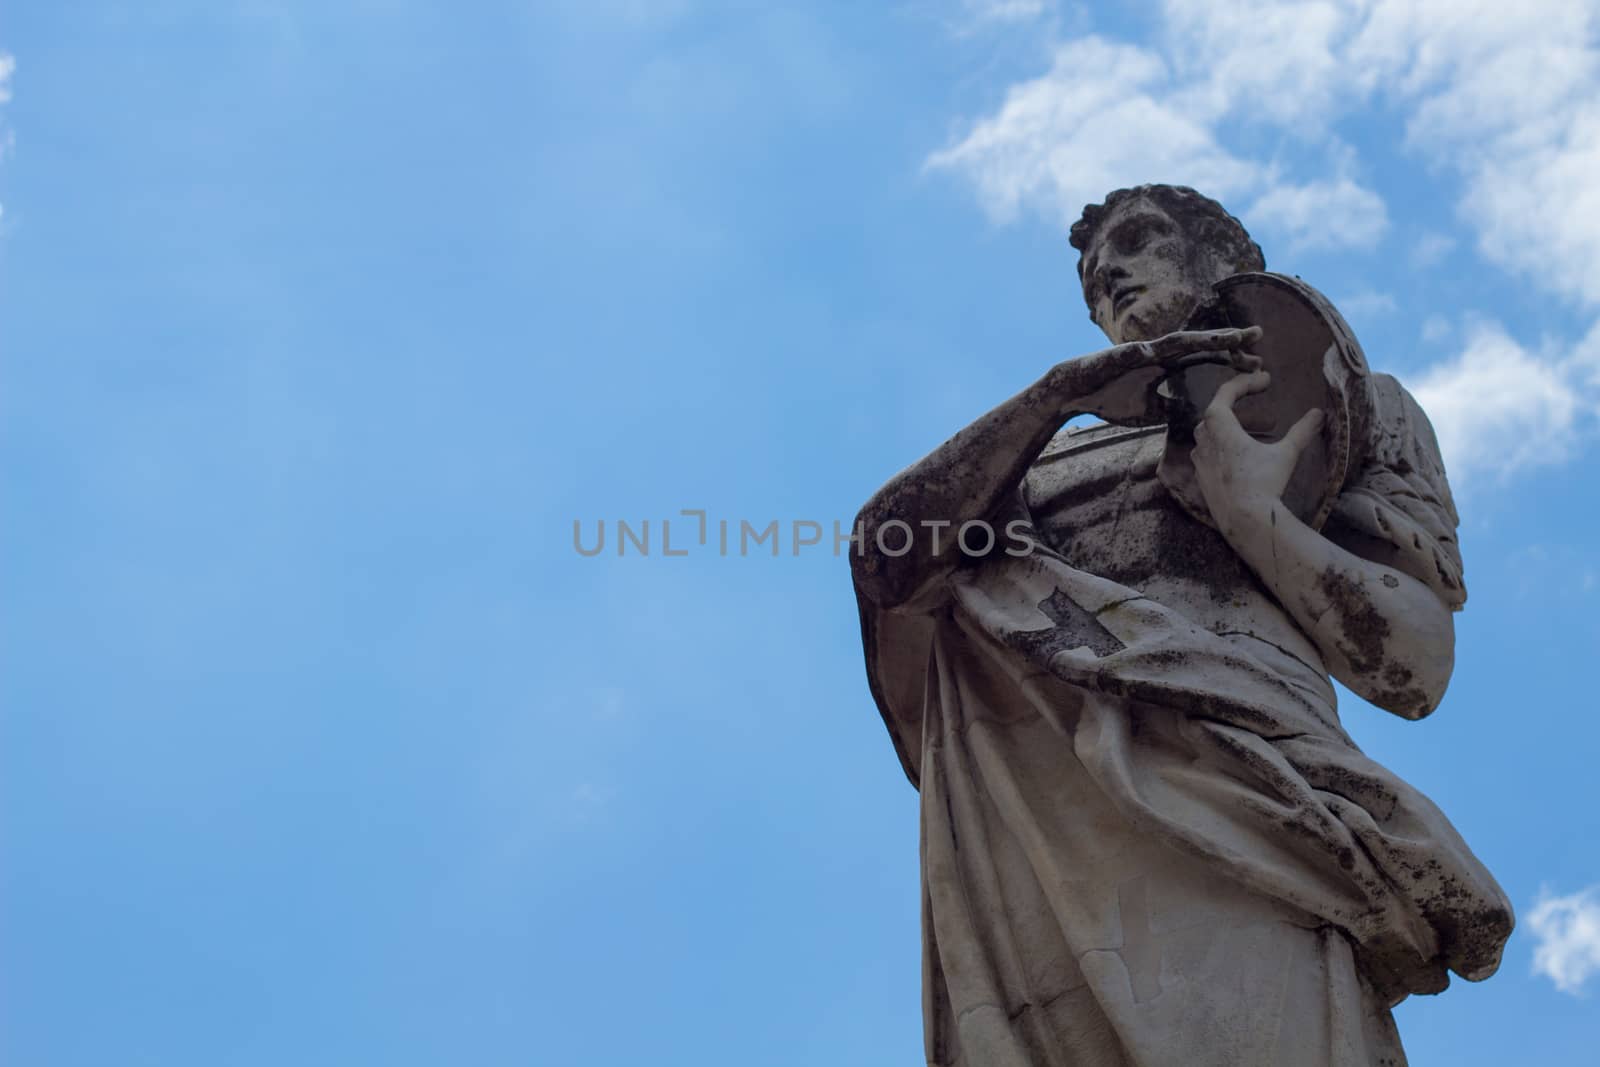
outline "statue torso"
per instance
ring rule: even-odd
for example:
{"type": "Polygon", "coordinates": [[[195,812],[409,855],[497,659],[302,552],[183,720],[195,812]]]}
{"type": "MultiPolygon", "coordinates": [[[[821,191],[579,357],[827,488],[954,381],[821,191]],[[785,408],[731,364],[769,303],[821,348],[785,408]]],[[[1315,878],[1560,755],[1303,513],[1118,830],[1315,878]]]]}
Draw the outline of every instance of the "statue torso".
{"type": "Polygon", "coordinates": [[[1040,538],[1073,567],[1122,584],[1180,613],[1203,628],[1246,645],[1255,654],[1331,693],[1322,660],[1314,646],[1218,531],[1192,517],[1173,498],[1157,474],[1166,439],[1164,427],[1140,428],[1097,426],[1059,433],[1026,474],[1022,490],[1040,538]]]}

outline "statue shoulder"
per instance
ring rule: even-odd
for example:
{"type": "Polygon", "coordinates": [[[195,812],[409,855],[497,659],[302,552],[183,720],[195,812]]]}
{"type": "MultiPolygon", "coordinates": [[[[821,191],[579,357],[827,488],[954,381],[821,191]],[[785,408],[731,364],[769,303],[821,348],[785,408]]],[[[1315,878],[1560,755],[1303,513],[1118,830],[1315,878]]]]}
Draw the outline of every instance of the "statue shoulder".
{"type": "Polygon", "coordinates": [[[1372,417],[1365,467],[1386,469],[1426,491],[1448,516],[1452,526],[1459,522],[1449,485],[1442,453],[1434,430],[1425,411],[1408,390],[1391,374],[1372,374],[1371,379],[1372,417]]]}
{"type": "Polygon", "coordinates": [[[1399,381],[1389,374],[1372,374],[1370,381],[1372,414],[1363,461],[1338,498],[1331,519],[1331,534],[1358,554],[1398,568],[1431,586],[1448,607],[1458,611],[1466,599],[1461,550],[1457,537],[1459,518],[1436,437],[1423,409],[1399,381]]]}

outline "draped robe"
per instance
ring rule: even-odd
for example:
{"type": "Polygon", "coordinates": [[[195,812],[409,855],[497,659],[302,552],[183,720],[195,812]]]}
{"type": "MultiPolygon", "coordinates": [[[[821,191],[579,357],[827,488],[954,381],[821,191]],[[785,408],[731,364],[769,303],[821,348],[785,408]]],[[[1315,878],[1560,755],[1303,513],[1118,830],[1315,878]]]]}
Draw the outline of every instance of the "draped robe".
{"type": "MultiPolygon", "coordinates": [[[[1430,800],[1362,753],[1341,726],[1328,673],[1315,647],[1218,532],[1185,513],[1160,481],[1164,430],[1100,427],[1059,433],[1028,471],[1006,519],[1021,521],[1039,544],[1030,555],[957,559],[929,571],[910,601],[886,610],[860,596],[869,681],[908,776],[920,790],[926,1062],[941,1067],[1240,1065],[1327,1067],[1406,1063],[1389,1009],[1409,994],[1442,991],[1451,970],[1474,981],[1494,972],[1513,921],[1501,889],[1430,800]]],[[[1359,555],[1423,581],[1454,611],[1465,602],[1454,510],[1434,436],[1418,406],[1391,377],[1375,375],[1366,460],[1341,493],[1323,534],[1359,555]]]]}

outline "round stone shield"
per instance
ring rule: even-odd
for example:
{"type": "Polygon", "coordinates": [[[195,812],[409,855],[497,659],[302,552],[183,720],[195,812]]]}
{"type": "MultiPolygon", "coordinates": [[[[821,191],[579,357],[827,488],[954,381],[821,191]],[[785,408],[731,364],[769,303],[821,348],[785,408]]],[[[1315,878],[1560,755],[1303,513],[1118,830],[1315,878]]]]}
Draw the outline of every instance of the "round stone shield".
{"type": "MultiPolygon", "coordinates": [[[[1234,409],[1244,429],[1260,441],[1277,441],[1309,410],[1320,407],[1326,414],[1321,432],[1303,452],[1284,494],[1284,504],[1307,524],[1320,530],[1346,481],[1359,468],[1372,414],[1367,362],[1355,336],[1333,305],[1315,289],[1295,277],[1265,272],[1233,275],[1214,285],[1215,299],[1196,311],[1187,330],[1260,326],[1264,336],[1250,351],[1259,356],[1272,379],[1268,389],[1238,401],[1234,409]]],[[[1220,386],[1237,372],[1215,360],[1198,359],[1169,376],[1160,389],[1168,408],[1168,440],[1158,474],[1179,502],[1200,521],[1215,525],[1196,483],[1192,466],[1193,429],[1220,386]]]]}

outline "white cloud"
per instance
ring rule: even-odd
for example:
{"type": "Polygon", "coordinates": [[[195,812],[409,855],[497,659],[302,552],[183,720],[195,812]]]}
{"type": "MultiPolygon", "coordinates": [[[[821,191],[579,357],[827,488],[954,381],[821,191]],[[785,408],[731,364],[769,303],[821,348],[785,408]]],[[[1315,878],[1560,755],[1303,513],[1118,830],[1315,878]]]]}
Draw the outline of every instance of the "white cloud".
{"type": "Polygon", "coordinates": [[[1564,897],[1542,896],[1527,920],[1538,941],[1534,954],[1533,968],[1535,973],[1550,978],[1561,991],[1577,995],[1590,977],[1600,972],[1600,884],[1564,897]]]}
{"type": "Polygon", "coordinates": [[[1600,13],[1589,0],[1541,0],[1513,5],[1473,0],[1384,0],[1374,6],[1349,54],[1352,64],[1412,109],[1407,136],[1412,145],[1460,174],[1465,188],[1460,207],[1464,220],[1478,231],[1480,251],[1493,262],[1528,275],[1543,288],[1592,304],[1600,303],[1600,186],[1592,178],[1600,169],[1600,13]]]}
{"type": "Polygon", "coordinates": [[[1388,228],[1387,210],[1378,195],[1347,177],[1278,183],[1278,168],[1272,161],[1247,159],[1222,146],[1215,129],[1222,119],[1246,106],[1253,117],[1302,125],[1335,90],[1332,5],[1314,2],[1282,10],[1266,4],[1240,22],[1209,7],[1170,2],[1174,40],[1167,53],[1092,35],[1074,38],[1056,48],[1047,74],[1012,86],[997,112],[979,121],[955,144],[930,156],[927,166],[959,172],[975,184],[980,202],[993,221],[1009,224],[1029,209],[1057,222],[1074,222],[1084,206],[1120,186],[1163,181],[1191,185],[1219,198],[1265,190],[1248,213],[1253,222],[1281,233],[1299,248],[1371,247],[1388,228]]]}
{"type": "MultiPolygon", "coordinates": [[[[1486,257],[1556,293],[1600,305],[1600,150],[1600,9],[1589,0],[1534,0],[1510,6],[1495,0],[1253,0],[1229,5],[1197,0],[1165,0],[1157,49],[1081,37],[1061,47],[1049,75],[1015,86],[999,113],[980,122],[970,137],[930,161],[969,173],[992,217],[1009,222],[1023,202],[1056,192],[1050,215],[1066,215],[1118,185],[1174,179],[1222,196],[1267,185],[1254,216],[1302,245],[1369,247],[1383,232],[1387,216],[1377,195],[1348,179],[1278,182],[1274,166],[1230,152],[1216,134],[1221,121],[1272,125],[1291,135],[1341,148],[1325,131],[1345,110],[1379,93],[1405,109],[1410,148],[1461,175],[1460,209],[1486,257]],[[1316,226],[1312,204],[1330,206],[1336,225],[1316,226]]],[[[1447,253],[1446,239],[1428,236],[1415,249],[1419,264],[1447,253]]]]}
{"type": "Polygon", "coordinates": [[[1170,72],[1161,58],[1149,50],[1088,35],[1058,47],[1049,73],[1011,88],[998,112],[979,122],[961,141],[929,157],[928,167],[961,171],[975,183],[981,204],[995,222],[1012,222],[1027,207],[1065,224],[1075,220],[1085,204],[1098,201],[1118,186],[1163,180],[1195,185],[1215,195],[1227,195],[1256,185],[1262,168],[1233,156],[1219,145],[1208,126],[1172,102],[1170,72]]]}
{"type": "Polygon", "coordinates": [[[1051,11],[1055,6],[1053,0],[963,0],[963,6],[974,20],[986,22],[1020,22],[1033,20],[1051,11]]]}
{"type": "Polygon", "coordinates": [[[1346,177],[1335,180],[1317,181],[1302,185],[1278,184],[1267,192],[1245,213],[1252,225],[1264,225],[1285,234],[1294,248],[1370,248],[1379,240],[1388,225],[1387,211],[1381,198],[1346,177]]]}
{"type": "Polygon", "coordinates": [[[1536,355],[1515,341],[1495,322],[1477,322],[1468,327],[1465,349],[1451,362],[1431,368],[1411,389],[1431,420],[1453,480],[1485,474],[1504,476],[1524,468],[1559,462],[1569,457],[1578,441],[1584,419],[1596,413],[1595,394],[1584,379],[1584,366],[1575,359],[1559,360],[1549,350],[1536,355]]]}
{"type": "Polygon", "coordinates": [[[1597,321],[1578,344],[1569,363],[1568,370],[1587,386],[1600,391],[1600,321],[1597,321]]]}
{"type": "Polygon", "coordinates": [[[1563,142],[1545,144],[1524,153],[1510,153],[1473,164],[1463,208],[1480,228],[1480,248],[1488,258],[1531,276],[1540,286],[1591,304],[1600,304],[1600,185],[1594,178],[1600,174],[1600,105],[1600,100],[1583,115],[1575,117],[1563,142]]]}
{"type": "Polygon", "coordinates": [[[672,23],[690,14],[697,6],[694,0],[562,0],[558,8],[566,14],[580,18],[592,24],[610,23],[614,26],[633,30],[650,28],[672,23]]]}
{"type": "Polygon", "coordinates": [[[1397,303],[1391,295],[1368,289],[1341,297],[1336,303],[1337,308],[1347,317],[1360,318],[1371,318],[1394,313],[1397,309],[1397,303]]]}
{"type": "Polygon", "coordinates": [[[1187,95],[1201,112],[1214,120],[1235,112],[1244,120],[1274,122],[1298,134],[1321,134],[1348,77],[1337,46],[1348,33],[1348,4],[1331,0],[1235,0],[1229,4],[1209,0],[1167,0],[1163,5],[1162,39],[1176,69],[1189,84],[1187,95]]]}
{"type": "Polygon", "coordinates": [[[1430,267],[1440,261],[1455,248],[1456,243],[1455,239],[1442,233],[1430,232],[1422,234],[1416,241],[1411,251],[1411,263],[1418,268],[1430,267]]]}
{"type": "MultiPolygon", "coordinates": [[[[0,106],[8,103],[12,98],[11,80],[16,68],[15,56],[0,51],[0,106]]],[[[4,122],[0,120],[0,161],[4,160],[11,152],[15,144],[14,133],[4,122]]],[[[0,219],[4,214],[4,205],[0,203],[0,219]]]]}
{"type": "MultiPolygon", "coordinates": [[[[1189,184],[1219,198],[1257,196],[1243,216],[1300,248],[1373,248],[1388,227],[1388,212],[1380,195],[1347,175],[1361,172],[1350,150],[1331,130],[1344,113],[1377,100],[1399,110],[1406,123],[1406,148],[1439,173],[1460,178],[1457,211],[1483,258],[1576,305],[1600,308],[1600,7],[1586,0],[1287,0],[1219,4],[1205,0],[1163,0],[1158,31],[1141,46],[1085,36],[1059,46],[1048,74],[1013,86],[1000,109],[928,163],[968,176],[992,219],[1009,223],[1028,208],[1065,222],[1113,188],[1154,180],[1189,184]],[[1285,135],[1326,158],[1316,176],[1288,173],[1275,154],[1285,135]],[[1235,145],[1262,145],[1255,155],[1235,145]]],[[[1530,349],[1493,324],[1471,326],[1458,358],[1425,374],[1417,391],[1435,417],[1454,471],[1501,474],[1568,457],[1600,405],[1600,327],[1575,349],[1557,339],[1530,349]]],[[[1450,255],[1456,242],[1444,234],[1422,233],[1409,252],[1419,270],[1450,255]]],[[[1424,340],[1443,340],[1449,328],[1441,319],[1423,326],[1424,340]]]]}
{"type": "Polygon", "coordinates": [[[1600,304],[1600,165],[1600,10],[1591,0],[1529,0],[1516,4],[1485,0],[1309,0],[1280,5],[1262,0],[1226,5],[1194,0],[1166,0],[1166,38],[1180,71],[1201,70],[1213,114],[1274,121],[1292,133],[1320,129],[1345,109],[1378,92],[1406,109],[1408,143],[1431,161],[1456,170],[1464,184],[1459,207],[1486,257],[1508,269],[1528,273],[1541,286],[1592,304],[1600,304]]]}
{"type": "MultiPolygon", "coordinates": [[[[1193,74],[1212,116],[1274,122],[1291,134],[1318,133],[1346,109],[1380,93],[1405,109],[1409,147],[1462,177],[1459,209],[1487,259],[1525,274],[1544,288],[1590,304],[1600,304],[1600,184],[1592,177],[1600,172],[1600,9],[1590,0],[1533,0],[1511,5],[1494,0],[1311,0],[1280,4],[1257,0],[1231,6],[1193,0],[1167,0],[1165,36],[1179,71],[1193,74]]],[[[1448,245],[1426,237],[1415,252],[1423,266],[1448,251],[1448,245]]]]}
{"type": "Polygon", "coordinates": [[[1421,333],[1422,340],[1429,343],[1441,342],[1451,334],[1451,326],[1449,322],[1444,316],[1437,314],[1430,314],[1422,324],[1421,333]]]}

